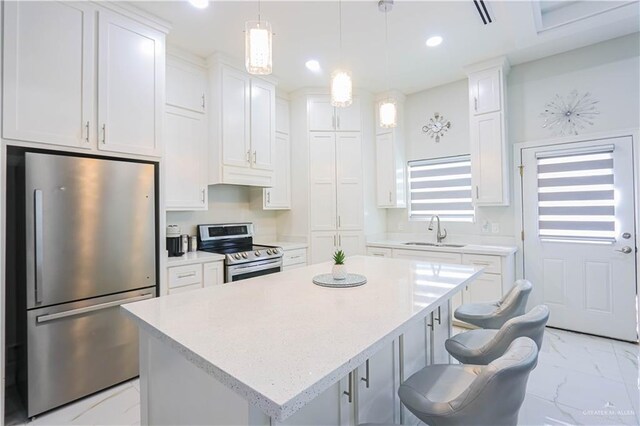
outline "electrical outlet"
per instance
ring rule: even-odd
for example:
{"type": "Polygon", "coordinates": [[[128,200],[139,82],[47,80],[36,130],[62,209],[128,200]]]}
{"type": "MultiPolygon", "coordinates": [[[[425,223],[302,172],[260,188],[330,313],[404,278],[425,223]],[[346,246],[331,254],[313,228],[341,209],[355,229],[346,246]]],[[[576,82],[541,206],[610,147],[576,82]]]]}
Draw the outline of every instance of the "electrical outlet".
{"type": "Polygon", "coordinates": [[[500,231],[500,227],[499,223],[492,223],[491,226],[491,232],[494,233],[499,233],[500,231]]]}
{"type": "Polygon", "coordinates": [[[491,224],[488,220],[484,220],[482,224],[481,231],[485,233],[489,233],[491,228],[491,224]]]}

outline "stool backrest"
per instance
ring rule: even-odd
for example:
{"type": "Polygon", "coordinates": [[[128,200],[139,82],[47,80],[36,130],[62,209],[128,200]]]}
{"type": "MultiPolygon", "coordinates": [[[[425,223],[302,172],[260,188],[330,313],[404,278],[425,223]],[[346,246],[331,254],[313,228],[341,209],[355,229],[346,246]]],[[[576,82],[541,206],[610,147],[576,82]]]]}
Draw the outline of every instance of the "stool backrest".
{"type": "Polygon", "coordinates": [[[530,281],[523,279],[521,279],[516,281],[510,290],[498,303],[499,307],[497,313],[501,316],[515,317],[524,314],[529,295],[532,289],[532,285],[530,281]]]}

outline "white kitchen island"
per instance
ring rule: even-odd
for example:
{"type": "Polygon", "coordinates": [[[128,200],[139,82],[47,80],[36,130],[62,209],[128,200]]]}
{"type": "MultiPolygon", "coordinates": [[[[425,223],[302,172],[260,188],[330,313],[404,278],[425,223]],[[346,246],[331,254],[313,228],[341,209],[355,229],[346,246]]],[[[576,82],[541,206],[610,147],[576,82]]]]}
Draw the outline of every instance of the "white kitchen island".
{"type": "Polygon", "coordinates": [[[142,424],[241,424],[258,425],[279,424],[356,424],[367,421],[409,421],[410,414],[399,406],[397,388],[402,380],[425,365],[443,358],[446,353],[442,343],[451,333],[449,306],[452,296],[483,272],[475,266],[438,264],[418,261],[357,256],[346,259],[349,271],[367,276],[368,282],[361,287],[338,289],[320,287],[312,284],[312,276],[330,271],[330,264],[326,263],[190,292],[124,305],[124,311],[138,323],[140,331],[140,373],[142,424]]]}

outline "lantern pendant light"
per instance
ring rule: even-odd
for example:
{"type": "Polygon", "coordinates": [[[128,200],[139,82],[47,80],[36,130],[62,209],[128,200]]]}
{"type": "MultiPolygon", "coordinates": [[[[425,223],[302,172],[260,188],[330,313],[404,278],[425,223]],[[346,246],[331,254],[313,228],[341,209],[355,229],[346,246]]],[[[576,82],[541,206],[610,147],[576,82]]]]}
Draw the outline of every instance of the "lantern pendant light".
{"type": "Polygon", "coordinates": [[[254,75],[268,75],[272,73],[272,32],[270,23],[266,21],[261,20],[260,7],[260,1],[258,1],[258,20],[247,21],[245,25],[245,63],[247,72],[254,75]]]}
{"type": "MultiPolygon", "coordinates": [[[[379,120],[379,126],[382,128],[393,128],[397,126],[397,105],[396,101],[392,96],[380,101],[378,114],[379,120]]],[[[387,13],[393,8],[393,0],[380,0],[378,4],[379,10],[385,12],[385,50],[386,72],[386,76],[387,84],[389,81],[389,66],[388,29],[388,24],[387,13]]]]}
{"type": "MultiPolygon", "coordinates": [[[[352,103],[353,95],[351,74],[349,71],[340,69],[333,72],[331,76],[331,104],[335,107],[349,107],[352,103]]],[[[342,63],[342,9],[341,0],[339,0],[339,39],[340,63],[342,63]]]]}

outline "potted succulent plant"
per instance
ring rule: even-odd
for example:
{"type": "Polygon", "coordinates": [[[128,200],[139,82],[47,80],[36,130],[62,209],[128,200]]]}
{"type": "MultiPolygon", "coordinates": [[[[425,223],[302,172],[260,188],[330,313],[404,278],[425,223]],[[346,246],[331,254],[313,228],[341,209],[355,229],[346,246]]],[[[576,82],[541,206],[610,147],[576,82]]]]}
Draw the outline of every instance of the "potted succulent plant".
{"type": "Polygon", "coordinates": [[[332,275],[335,280],[342,280],[346,279],[347,275],[347,270],[344,264],[345,258],[345,254],[343,250],[337,250],[333,256],[334,264],[332,268],[332,275]]]}

